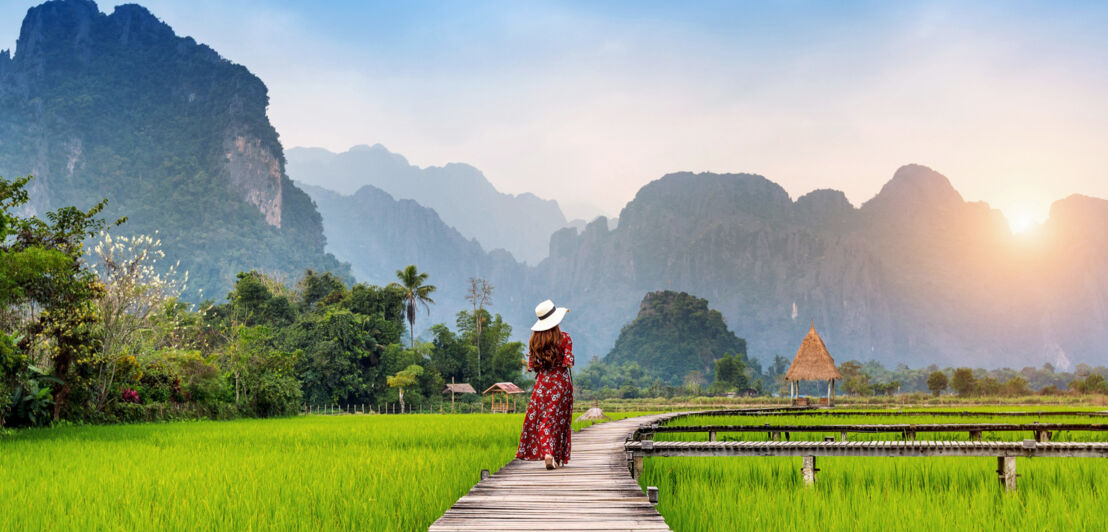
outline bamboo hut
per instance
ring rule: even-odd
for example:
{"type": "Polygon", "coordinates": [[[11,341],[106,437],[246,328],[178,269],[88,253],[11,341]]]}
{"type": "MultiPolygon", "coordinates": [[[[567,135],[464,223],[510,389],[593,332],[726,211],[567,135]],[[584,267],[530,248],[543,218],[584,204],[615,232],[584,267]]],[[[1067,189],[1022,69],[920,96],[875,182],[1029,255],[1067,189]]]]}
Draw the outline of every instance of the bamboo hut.
{"type": "Polygon", "coordinates": [[[829,407],[834,405],[834,396],[835,380],[841,380],[842,376],[835,364],[824,343],[816,331],[813,322],[785,376],[785,380],[790,383],[790,396],[794,405],[806,403],[807,399],[799,397],[799,381],[827,381],[827,394],[826,399],[821,399],[821,403],[826,403],[829,407]]]}
{"type": "Polygon", "coordinates": [[[443,391],[444,394],[448,392],[451,394],[451,411],[454,412],[455,394],[477,394],[476,390],[468,383],[454,383],[452,377],[452,382],[446,385],[446,387],[443,391]]]}
{"type": "Polygon", "coordinates": [[[508,382],[501,382],[491,386],[483,392],[483,395],[491,395],[492,399],[491,412],[495,413],[499,412],[506,413],[515,411],[515,403],[509,399],[511,395],[526,393],[514,383],[508,382]]]}

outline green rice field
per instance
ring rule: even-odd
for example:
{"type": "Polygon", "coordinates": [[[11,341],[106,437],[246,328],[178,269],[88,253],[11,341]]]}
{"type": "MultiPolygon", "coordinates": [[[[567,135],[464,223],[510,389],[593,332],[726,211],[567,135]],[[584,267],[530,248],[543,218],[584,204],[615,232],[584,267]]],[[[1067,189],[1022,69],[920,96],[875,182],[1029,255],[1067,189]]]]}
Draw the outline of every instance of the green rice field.
{"type": "MultiPolygon", "coordinates": [[[[1105,509],[1108,504],[1108,461],[1094,458],[1018,458],[1019,488],[1015,493],[1005,493],[998,484],[995,458],[953,458],[817,457],[818,478],[813,489],[803,486],[800,457],[675,457],[647,459],[640,485],[660,488],[659,510],[675,531],[719,531],[785,528],[799,530],[1103,530],[1105,509]]],[[[966,417],[930,416],[923,412],[916,416],[696,416],[673,420],[672,425],[856,424],[953,423],[1012,423],[1053,422],[1104,423],[1106,419],[1081,416],[1004,417],[983,415],[966,417]]],[[[1055,441],[1108,441],[1108,432],[1064,432],[1055,435],[1055,441]]],[[[656,441],[707,440],[707,433],[657,433],[656,441]]],[[[1025,432],[985,432],[984,440],[1020,440],[1033,437],[1025,432]]],[[[767,433],[720,433],[718,440],[767,440],[767,433]]],[[[968,433],[918,433],[918,439],[967,440],[968,433]]],[[[839,433],[791,433],[791,440],[819,440],[839,433]]],[[[895,434],[850,434],[850,440],[897,439],[895,434]]]]}
{"type": "MultiPolygon", "coordinates": [[[[0,436],[0,530],[423,530],[478,481],[480,469],[495,471],[513,458],[522,422],[522,414],[304,416],[282,419],[97,426],[23,430],[0,436]]],[[[1086,458],[1018,458],[1019,491],[1007,494],[998,486],[993,458],[819,458],[817,485],[806,489],[800,477],[800,457],[717,457],[709,458],[647,458],[641,485],[660,487],[659,510],[675,531],[791,529],[804,530],[914,529],[933,530],[1017,529],[1022,530],[1100,530],[1107,501],[1108,461],[1086,458]]],[[[1048,414],[1023,419],[988,415],[966,417],[930,416],[924,411],[912,416],[695,416],[673,420],[673,425],[806,424],[1105,422],[1103,418],[1048,414]]],[[[1055,440],[1108,441],[1108,433],[1062,432],[1055,440]]],[[[660,434],[658,440],[707,439],[706,433],[660,434]]],[[[719,439],[766,439],[766,433],[719,433],[719,439]]],[[[1017,440],[1031,437],[1028,433],[985,433],[985,439],[1017,440]]],[[[920,434],[919,439],[967,439],[967,433],[920,434]]],[[[894,439],[898,434],[852,434],[851,439],[894,439]]],[[[838,434],[792,433],[792,439],[817,439],[838,434]]],[[[644,413],[609,413],[615,420],[644,413]]],[[[577,430],[592,422],[574,422],[577,430]]]]}
{"type": "Polygon", "coordinates": [[[282,419],[79,427],[28,430],[0,439],[0,530],[424,530],[478,480],[481,469],[497,470],[513,458],[522,424],[522,415],[486,414],[450,415],[308,416],[282,419]]]}

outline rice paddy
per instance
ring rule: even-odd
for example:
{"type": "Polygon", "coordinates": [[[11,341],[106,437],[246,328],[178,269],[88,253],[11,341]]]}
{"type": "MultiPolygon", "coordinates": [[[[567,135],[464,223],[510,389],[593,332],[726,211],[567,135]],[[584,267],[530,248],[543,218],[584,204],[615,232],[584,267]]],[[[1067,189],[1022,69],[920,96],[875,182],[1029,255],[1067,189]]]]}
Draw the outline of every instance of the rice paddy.
{"type": "MultiPolygon", "coordinates": [[[[805,488],[799,472],[800,457],[682,457],[678,458],[647,458],[640,485],[660,488],[658,509],[675,531],[752,530],[783,526],[798,530],[864,530],[887,529],[946,530],[1017,529],[1024,530],[1097,529],[1103,526],[1103,509],[1108,501],[1108,461],[1092,458],[1018,458],[1019,490],[1010,494],[999,488],[994,458],[883,458],[822,457],[817,460],[818,476],[815,487],[805,488]]],[[[966,417],[930,416],[923,412],[918,416],[696,416],[675,420],[671,425],[857,424],[992,423],[1070,422],[1075,423],[1101,423],[1105,419],[1045,414],[1041,417],[1019,418],[983,415],[966,417]]],[[[1057,441],[1108,441],[1108,432],[1062,432],[1051,439],[1057,441]]],[[[1030,432],[984,432],[984,440],[1010,441],[1031,438],[1030,432]]],[[[707,440],[706,433],[657,433],[658,441],[707,440]]],[[[768,433],[720,433],[718,440],[768,440],[768,433]]],[[[968,432],[920,433],[918,439],[967,440],[968,432]]],[[[895,434],[850,434],[850,440],[897,439],[901,435],[895,434]]],[[[839,433],[795,433],[790,434],[792,440],[819,440],[839,433]]]]}
{"type": "Polygon", "coordinates": [[[523,415],[488,414],[391,416],[308,416],[280,419],[55,428],[23,431],[0,439],[0,530],[400,530],[424,530],[479,479],[480,469],[497,470],[514,457],[523,415]]]}
{"type": "MultiPolygon", "coordinates": [[[[395,416],[305,416],[283,419],[52,428],[20,431],[0,438],[0,530],[209,530],[222,529],[343,530],[423,530],[475,484],[481,469],[497,470],[513,458],[523,414],[428,414],[395,416]]],[[[1098,529],[1107,500],[1108,461],[1085,458],[1018,458],[1019,490],[1008,494],[998,487],[995,458],[820,458],[817,485],[806,489],[799,475],[800,458],[766,457],[653,458],[647,458],[640,485],[660,488],[659,510],[675,531],[752,530],[783,527],[800,530],[915,529],[951,530],[1012,529],[1098,529]]],[[[911,416],[697,416],[675,419],[670,425],[1009,423],[1055,422],[1102,423],[1104,418],[1046,413],[1025,419],[984,414],[965,417],[934,416],[923,411],[911,416]]],[[[1108,441],[1108,432],[1065,432],[1053,436],[1054,441],[1108,441]]],[[[720,433],[719,440],[765,440],[766,432],[720,433]]],[[[658,433],[656,440],[706,440],[706,433],[658,433]]],[[[985,440],[1020,440],[1032,437],[1024,432],[984,432],[985,440]]],[[[919,433],[919,439],[966,440],[967,432],[919,433]]],[[[796,433],[790,439],[818,440],[838,433],[796,433]]],[[[897,439],[895,434],[850,434],[851,439],[897,439]]],[[[642,413],[609,413],[615,420],[642,413]]],[[[575,430],[592,422],[574,422],[575,430]]]]}

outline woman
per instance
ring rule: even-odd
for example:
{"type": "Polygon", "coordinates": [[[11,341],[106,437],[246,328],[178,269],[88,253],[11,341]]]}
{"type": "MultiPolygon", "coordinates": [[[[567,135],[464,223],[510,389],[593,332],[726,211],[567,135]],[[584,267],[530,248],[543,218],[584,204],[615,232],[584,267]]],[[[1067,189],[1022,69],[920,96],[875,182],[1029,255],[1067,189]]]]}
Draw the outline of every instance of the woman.
{"type": "Polygon", "coordinates": [[[536,307],[537,321],[532,327],[527,364],[528,371],[536,371],[536,380],[528,406],[516,458],[524,460],[544,460],[548,470],[563,466],[569,460],[573,393],[571,371],[574,361],[570,336],[560,330],[559,325],[569,309],[556,307],[551,300],[545,300],[536,307]]]}

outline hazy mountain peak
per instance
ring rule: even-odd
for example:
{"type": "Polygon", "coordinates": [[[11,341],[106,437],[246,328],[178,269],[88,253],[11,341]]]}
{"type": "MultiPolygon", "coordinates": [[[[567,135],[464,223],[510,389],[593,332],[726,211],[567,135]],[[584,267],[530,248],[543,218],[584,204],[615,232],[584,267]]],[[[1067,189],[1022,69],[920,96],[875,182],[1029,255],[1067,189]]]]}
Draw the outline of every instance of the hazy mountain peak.
{"type": "Polygon", "coordinates": [[[817,189],[797,199],[795,206],[801,221],[812,223],[826,223],[844,220],[856,210],[842,191],[830,189],[817,189]]]}
{"type": "Polygon", "coordinates": [[[1076,230],[1086,230],[1096,232],[1103,228],[1108,226],[1108,200],[1077,194],[1073,194],[1063,199],[1055,201],[1051,206],[1048,220],[1048,224],[1057,229],[1062,229],[1068,232],[1076,230]]]}
{"type": "Polygon", "coordinates": [[[898,210],[922,208],[946,208],[963,204],[964,200],[946,177],[926,166],[915,164],[909,164],[899,168],[890,181],[886,183],[875,197],[864,204],[862,208],[892,208],[898,210]]]}
{"type": "Polygon", "coordinates": [[[356,146],[345,152],[336,154],[319,149],[294,148],[287,151],[289,175],[299,181],[349,195],[366,185],[372,185],[389,193],[397,199],[409,199],[435,210],[442,220],[469,238],[475,238],[487,249],[503,248],[522,260],[535,264],[547,256],[551,234],[567,224],[557,202],[538,198],[532,194],[511,195],[498,191],[479,169],[464,163],[449,163],[444,166],[420,168],[380,144],[356,146]]]}

